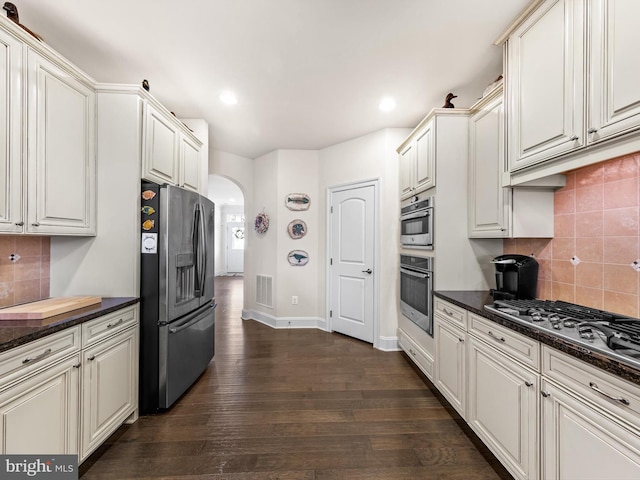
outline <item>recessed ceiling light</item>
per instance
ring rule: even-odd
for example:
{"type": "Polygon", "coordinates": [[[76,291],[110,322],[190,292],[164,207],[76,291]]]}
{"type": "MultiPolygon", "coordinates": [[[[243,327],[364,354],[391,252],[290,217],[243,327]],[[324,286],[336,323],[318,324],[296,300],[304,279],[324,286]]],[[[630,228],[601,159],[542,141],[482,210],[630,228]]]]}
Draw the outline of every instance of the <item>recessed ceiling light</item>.
{"type": "Polygon", "coordinates": [[[385,112],[391,111],[392,110],[396,107],[396,103],[394,99],[391,97],[385,97],[383,98],[382,98],[379,104],[379,109],[385,112]]]}
{"type": "Polygon", "coordinates": [[[237,104],[238,101],[236,96],[233,92],[229,91],[223,91],[219,96],[220,101],[228,105],[233,105],[237,104]]]}

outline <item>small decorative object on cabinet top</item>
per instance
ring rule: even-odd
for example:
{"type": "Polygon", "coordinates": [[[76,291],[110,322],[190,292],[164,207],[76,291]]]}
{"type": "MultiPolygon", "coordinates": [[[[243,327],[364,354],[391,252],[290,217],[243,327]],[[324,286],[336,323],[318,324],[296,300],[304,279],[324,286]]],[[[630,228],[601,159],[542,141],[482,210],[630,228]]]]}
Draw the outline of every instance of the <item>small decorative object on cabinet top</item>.
{"type": "Polygon", "coordinates": [[[457,98],[457,96],[452,93],[448,93],[445,99],[445,103],[442,108],[455,108],[454,104],[450,102],[453,98],[457,98]]]}
{"type": "Polygon", "coordinates": [[[148,80],[144,79],[143,78],[142,85],[143,89],[147,91],[151,90],[150,89],[150,86],[148,80]]]}
{"type": "Polygon", "coordinates": [[[299,239],[306,235],[307,231],[307,225],[303,220],[299,219],[294,219],[296,220],[291,221],[287,227],[289,235],[292,239],[299,239]]]}
{"type": "Polygon", "coordinates": [[[267,232],[269,225],[269,218],[264,212],[260,212],[256,217],[254,225],[255,231],[259,234],[263,234],[267,232]]]}
{"type": "Polygon", "coordinates": [[[288,253],[288,260],[291,266],[303,266],[307,264],[309,259],[308,252],[301,250],[294,250],[288,253]]]}
{"type": "Polygon", "coordinates": [[[299,193],[291,193],[285,197],[285,204],[288,209],[295,211],[299,211],[308,210],[310,203],[310,198],[307,194],[299,193]]]}
{"type": "Polygon", "coordinates": [[[18,10],[16,5],[10,2],[4,2],[3,8],[7,13],[7,18],[15,23],[25,31],[38,40],[42,42],[42,37],[28,28],[24,25],[20,23],[18,10]]]}
{"type": "Polygon", "coordinates": [[[482,97],[486,96],[487,94],[503,81],[503,75],[501,74],[491,83],[487,86],[483,92],[482,97]]]}

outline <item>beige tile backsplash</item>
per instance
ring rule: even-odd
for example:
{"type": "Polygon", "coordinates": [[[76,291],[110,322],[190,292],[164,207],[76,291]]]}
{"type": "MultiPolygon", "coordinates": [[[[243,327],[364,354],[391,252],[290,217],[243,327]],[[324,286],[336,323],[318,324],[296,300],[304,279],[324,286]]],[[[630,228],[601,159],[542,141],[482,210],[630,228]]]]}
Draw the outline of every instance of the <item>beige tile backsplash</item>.
{"type": "Polygon", "coordinates": [[[540,263],[538,298],[563,300],[636,317],[640,317],[640,272],[633,268],[632,263],[640,259],[639,221],[640,213],[640,152],[573,171],[567,173],[567,185],[555,193],[555,210],[554,217],[555,237],[549,240],[531,239],[509,239],[504,242],[505,253],[534,254],[540,263]]]}
{"type": "Polygon", "coordinates": [[[48,298],[50,289],[50,241],[49,237],[7,235],[0,235],[0,308],[48,298]],[[11,261],[10,257],[12,254],[21,257],[16,261],[11,261]]]}

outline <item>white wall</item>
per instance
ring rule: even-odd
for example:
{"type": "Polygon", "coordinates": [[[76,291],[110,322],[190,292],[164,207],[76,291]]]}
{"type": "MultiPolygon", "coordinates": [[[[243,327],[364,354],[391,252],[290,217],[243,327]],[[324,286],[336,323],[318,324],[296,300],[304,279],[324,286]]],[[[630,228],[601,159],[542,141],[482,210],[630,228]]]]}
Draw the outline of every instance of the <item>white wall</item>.
{"type": "Polygon", "coordinates": [[[247,220],[244,313],[277,326],[286,326],[290,320],[294,326],[309,326],[317,319],[319,324],[326,319],[326,216],[327,188],[372,179],[379,179],[380,213],[380,247],[377,253],[377,271],[379,282],[378,312],[379,316],[381,345],[395,345],[398,314],[398,251],[399,225],[398,158],[395,150],[412,129],[386,129],[318,151],[280,150],[252,160],[220,152],[211,153],[210,173],[226,176],[239,184],[245,194],[245,213],[247,220]],[[271,309],[255,304],[255,274],[273,275],[275,307],[271,309]],[[288,193],[307,193],[311,198],[310,210],[295,212],[286,208],[284,198],[288,193]],[[307,222],[308,234],[301,239],[293,240],[287,234],[287,224],[297,217],[307,222]],[[309,263],[303,267],[293,267],[288,264],[287,253],[295,249],[305,250],[310,255],[309,263]],[[263,210],[270,216],[270,229],[264,236],[257,235],[253,228],[254,217],[263,210]],[[299,305],[291,305],[291,298],[298,295],[299,305]]]}
{"type": "MultiPolygon", "coordinates": [[[[378,308],[380,324],[379,336],[383,341],[396,338],[398,311],[398,269],[399,207],[399,170],[398,157],[395,150],[410,133],[412,129],[386,129],[324,149],[320,151],[319,187],[323,205],[326,205],[328,188],[358,181],[379,178],[380,192],[380,250],[377,254],[377,271],[379,282],[378,308]]],[[[326,278],[326,268],[319,273],[318,298],[321,299],[319,316],[325,318],[326,278]]],[[[326,212],[320,216],[320,225],[322,242],[320,249],[324,266],[326,262],[326,212]]]]}
{"type": "Polygon", "coordinates": [[[276,252],[278,286],[277,297],[277,317],[292,318],[292,325],[307,325],[314,323],[319,313],[319,304],[324,302],[318,298],[316,285],[322,278],[324,267],[320,250],[325,241],[319,226],[319,218],[324,212],[325,206],[320,200],[318,181],[318,151],[280,150],[278,154],[278,176],[277,213],[279,220],[277,254],[276,252]],[[309,209],[305,211],[293,211],[286,208],[285,197],[292,193],[306,193],[311,199],[309,209]],[[287,226],[293,219],[302,219],[307,225],[308,233],[303,238],[293,239],[289,236],[287,226]],[[290,266],[287,257],[292,250],[305,250],[309,256],[309,262],[303,266],[290,266]],[[291,298],[294,294],[299,300],[298,305],[291,305],[291,298]]]}

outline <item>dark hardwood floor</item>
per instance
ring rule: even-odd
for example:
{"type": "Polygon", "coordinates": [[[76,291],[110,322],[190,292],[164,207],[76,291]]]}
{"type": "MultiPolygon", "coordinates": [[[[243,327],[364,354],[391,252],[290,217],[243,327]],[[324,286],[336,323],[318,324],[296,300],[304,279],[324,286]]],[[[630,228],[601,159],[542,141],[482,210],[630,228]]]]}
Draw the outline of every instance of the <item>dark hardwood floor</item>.
{"type": "Polygon", "coordinates": [[[430,388],[428,381],[417,372],[401,352],[380,352],[370,345],[342,335],[313,329],[275,330],[254,321],[241,321],[242,277],[217,277],[216,351],[214,359],[198,382],[170,410],[158,415],[141,417],[135,424],[122,427],[80,467],[80,479],[192,479],[197,478],[239,480],[355,480],[430,479],[465,480],[511,478],[472,434],[465,434],[465,426],[430,388]]]}

